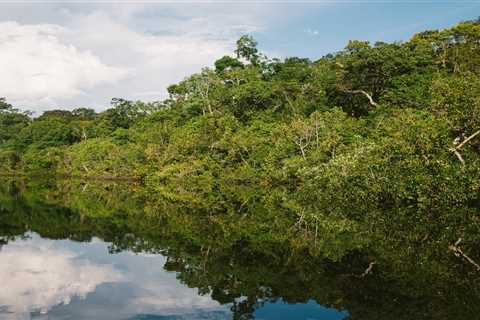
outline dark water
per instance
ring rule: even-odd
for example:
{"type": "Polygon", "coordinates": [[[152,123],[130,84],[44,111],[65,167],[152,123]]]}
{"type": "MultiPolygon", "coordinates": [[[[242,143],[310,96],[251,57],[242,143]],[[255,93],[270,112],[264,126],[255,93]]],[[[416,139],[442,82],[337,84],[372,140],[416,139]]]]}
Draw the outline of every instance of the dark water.
{"type": "Polygon", "coordinates": [[[301,241],[277,232],[256,232],[256,227],[261,221],[252,217],[209,216],[192,208],[166,206],[141,187],[127,184],[68,181],[39,182],[0,180],[0,319],[233,319],[237,320],[258,319],[281,320],[285,319],[324,320],[344,319],[357,320],[390,319],[480,319],[480,281],[477,271],[447,249],[448,242],[424,240],[425,227],[400,221],[389,225],[386,232],[377,231],[366,238],[348,234],[341,237],[325,236],[323,242],[314,242],[317,251],[306,250],[301,241]],[[366,274],[367,267],[373,262],[371,270],[366,274]]]}

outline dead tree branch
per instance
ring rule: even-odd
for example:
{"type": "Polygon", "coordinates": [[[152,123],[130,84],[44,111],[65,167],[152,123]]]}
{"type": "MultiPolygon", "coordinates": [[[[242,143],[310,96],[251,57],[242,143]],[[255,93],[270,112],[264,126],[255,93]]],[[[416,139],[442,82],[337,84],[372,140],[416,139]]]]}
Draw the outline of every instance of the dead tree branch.
{"type": "Polygon", "coordinates": [[[470,141],[475,137],[480,134],[480,130],[477,131],[470,136],[468,137],[461,143],[457,146],[456,147],[457,150],[461,149],[464,145],[470,141]]]}
{"type": "Polygon", "coordinates": [[[377,262],[375,261],[371,262],[370,262],[368,267],[367,268],[367,269],[358,277],[363,278],[372,272],[374,265],[376,265],[377,262]]]}
{"type": "Polygon", "coordinates": [[[358,278],[364,278],[368,275],[372,273],[373,268],[377,263],[376,261],[371,261],[365,271],[361,274],[360,275],[356,274],[348,274],[351,276],[358,278]]]}
{"type": "Polygon", "coordinates": [[[457,158],[458,158],[462,165],[463,166],[465,166],[465,162],[463,158],[456,148],[450,148],[449,151],[455,154],[457,158]]]}
{"type": "Polygon", "coordinates": [[[378,103],[375,102],[370,94],[363,90],[342,90],[345,92],[355,94],[361,94],[365,96],[369,101],[370,105],[374,106],[372,107],[377,107],[379,106],[378,103]]]}
{"type": "Polygon", "coordinates": [[[465,166],[465,162],[463,158],[459,152],[459,150],[474,138],[478,135],[480,134],[480,130],[477,131],[468,137],[462,142],[456,146],[453,146],[455,147],[449,149],[450,152],[454,153],[459,160],[462,164],[462,166],[465,166]]]}
{"type": "Polygon", "coordinates": [[[479,271],[480,271],[480,265],[474,261],[474,260],[464,253],[462,249],[458,246],[462,240],[460,237],[453,245],[449,245],[449,249],[454,252],[454,253],[457,257],[461,257],[474,266],[475,266],[476,270],[479,271]]]}

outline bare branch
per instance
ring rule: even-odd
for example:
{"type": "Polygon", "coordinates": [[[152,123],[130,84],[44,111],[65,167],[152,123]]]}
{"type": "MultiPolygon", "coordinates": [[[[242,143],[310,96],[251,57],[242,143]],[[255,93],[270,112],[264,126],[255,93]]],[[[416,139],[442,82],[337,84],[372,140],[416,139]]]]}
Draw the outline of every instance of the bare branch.
{"type": "Polygon", "coordinates": [[[361,274],[360,275],[354,274],[350,274],[348,275],[353,276],[357,278],[363,278],[372,273],[373,268],[377,263],[376,261],[371,261],[365,271],[361,274]]]}
{"type": "Polygon", "coordinates": [[[458,145],[454,147],[449,149],[449,151],[455,154],[458,159],[459,159],[463,166],[465,166],[465,162],[463,158],[459,152],[458,151],[465,145],[478,135],[480,134],[480,130],[477,131],[468,137],[462,142],[458,145]]]}
{"type": "Polygon", "coordinates": [[[475,137],[480,134],[480,130],[476,131],[475,133],[468,137],[461,143],[457,146],[456,147],[455,149],[458,150],[460,149],[467,143],[475,137]]]}
{"type": "Polygon", "coordinates": [[[458,152],[456,148],[450,148],[449,151],[455,154],[459,160],[462,164],[464,166],[465,166],[465,162],[463,158],[459,152],[458,152]]]}
{"type": "Polygon", "coordinates": [[[477,271],[480,271],[480,265],[474,261],[474,260],[464,253],[460,247],[458,247],[458,246],[462,240],[460,237],[453,245],[449,245],[449,249],[454,252],[455,255],[463,257],[464,259],[475,267],[477,271]]]}
{"type": "Polygon", "coordinates": [[[305,149],[309,144],[309,143],[302,144],[303,139],[301,138],[297,141],[298,140],[294,140],[294,142],[299,148],[301,152],[302,156],[304,160],[307,160],[306,156],[305,149]]]}
{"type": "Polygon", "coordinates": [[[342,90],[345,92],[355,94],[361,94],[365,96],[369,101],[369,102],[373,107],[377,107],[379,106],[378,103],[375,102],[370,94],[363,90],[342,90]]]}
{"type": "Polygon", "coordinates": [[[358,277],[363,278],[372,272],[374,265],[376,265],[376,261],[373,261],[372,263],[371,261],[368,267],[368,268],[358,277]]]}

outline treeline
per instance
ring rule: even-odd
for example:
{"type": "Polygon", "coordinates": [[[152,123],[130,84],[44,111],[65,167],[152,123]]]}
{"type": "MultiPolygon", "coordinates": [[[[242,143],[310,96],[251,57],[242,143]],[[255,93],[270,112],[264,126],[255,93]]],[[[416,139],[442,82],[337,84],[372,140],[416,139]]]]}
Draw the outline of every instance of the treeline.
{"type": "MultiPolygon", "coordinates": [[[[213,214],[221,212],[240,213],[255,210],[269,226],[275,226],[281,219],[290,219],[311,238],[322,232],[359,230],[358,222],[388,209],[413,207],[430,212],[417,216],[421,223],[439,222],[438,208],[474,208],[479,201],[480,171],[480,136],[473,136],[480,128],[480,21],[466,21],[450,29],[425,31],[402,43],[350,41],[344,50],[313,61],[304,58],[270,59],[260,52],[254,39],[245,35],[238,40],[235,54],[216,60],[214,68],[207,68],[168,88],[169,99],[154,103],[113,99],[112,108],[100,113],[87,109],[47,111],[37,119],[17,110],[3,99],[0,108],[0,166],[3,173],[36,172],[72,176],[134,178],[142,181],[159,200],[181,204],[213,214]],[[285,210],[285,215],[278,214],[278,210],[285,210]]],[[[450,220],[471,219],[463,216],[441,216],[442,224],[448,224],[450,220]]],[[[448,229],[452,238],[466,231],[448,229]]],[[[473,214],[465,209],[465,216],[473,214]]]]}

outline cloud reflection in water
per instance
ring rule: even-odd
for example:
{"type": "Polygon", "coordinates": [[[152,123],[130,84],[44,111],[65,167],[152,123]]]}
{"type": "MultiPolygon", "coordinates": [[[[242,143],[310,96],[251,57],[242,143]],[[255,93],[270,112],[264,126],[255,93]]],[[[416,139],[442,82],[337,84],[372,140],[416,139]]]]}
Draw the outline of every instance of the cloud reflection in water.
{"type": "Polygon", "coordinates": [[[136,255],[126,252],[114,255],[108,254],[107,245],[98,239],[90,243],[77,243],[65,240],[59,241],[43,239],[34,234],[28,239],[19,239],[4,246],[0,251],[0,316],[0,320],[61,319],[127,319],[146,314],[172,317],[172,319],[184,318],[213,319],[228,319],[229,308],[220,305],[207,296],[200,296],[196,289],[187,288],[178,282],[174,273],[166,272],[163,268],[165,258],[161,256],[148,256],[136,255]]]}

